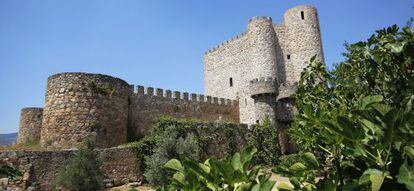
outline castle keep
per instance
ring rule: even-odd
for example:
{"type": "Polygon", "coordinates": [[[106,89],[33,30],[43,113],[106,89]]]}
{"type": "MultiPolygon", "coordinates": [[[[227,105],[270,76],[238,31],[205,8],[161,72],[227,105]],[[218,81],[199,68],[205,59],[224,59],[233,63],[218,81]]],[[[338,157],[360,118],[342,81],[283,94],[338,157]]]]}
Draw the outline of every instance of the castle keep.
{"type": "Polygon", "coordinates": [[[196,118],[207,121],[225,121],[235,123],[251,124],[260,123],[266,118],[283,130],[286,125],[292,118],[293,110],[291,96],[295,91],[301,72],[313,55],[323,62],[323,55],[317,11],[313,6],[298,6],[286,11],[283,22],[278,24],[273,23],[271,17],[255,17],[249,20],[247,30],[239,35],[206,52],[204,56],[204,79],[205,95],[167,90],[156,88],[131,85],[121,79],[101,74],[75,73],[62,73],[53,75],[48,78],[47,83],[44,108],[22,108],[18,140],[19,144],[38,140],[43,147],[72,148],[87,138],[94,140],[99,148],[104,148],[116,146],[127,142],[129,137],[142,137],[150,130],[152,121],[162,115],[168,115],[179,118],[196,118]]]}

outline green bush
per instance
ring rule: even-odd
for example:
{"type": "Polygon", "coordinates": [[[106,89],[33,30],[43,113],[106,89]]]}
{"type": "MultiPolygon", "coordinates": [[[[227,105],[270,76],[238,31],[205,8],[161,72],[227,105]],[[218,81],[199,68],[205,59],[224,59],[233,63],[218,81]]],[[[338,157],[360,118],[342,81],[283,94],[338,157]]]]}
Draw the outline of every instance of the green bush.
{"type": "Polygon", "coordinates": [[[288,155],[283,155],[279,157],[279,164],[277,165],[285,166],[289,166],[293,165],[293,164],[298,162],[302,162],[300,155],[301,156],[300,154],[290,154],[288,155]]]}
{"type": "Polygon", "coordinates": [[[255,156],[253,160],[255,164],[270,165],[275,165],[277,162],[280,155],[280,150],[278,142],[278,136],[277,129],[273,126],[268,118],[261,125],[257,124],[256,125],[252,125],[250,134],[249,139],[249,145],[253,146],[258,149],[258,151],[255,156]]]}
{"type": "Polygon", "coordinates": [[[193,134],[189,134],[184,138],[179,136],[179,134],[175,128],[171,126],[166,129],[162,134],[160,134],[161,139],[156,143],[153,154],[149,156],[145,157],[146,169],[144,175],[147,181],[152,185],[164,185],[167,181],[169,174],[163,167],[165,163],[169,160],[173,158],[179,158],[183,156],[189,157],[193,160],[200,160],[200,148],[196,139],[193,134]]]}
{"type": "MultiPolygon", "coordinates": [[[[396,25],[377,31],[367,40],[346,46],[345,61],[339,64],[331,71],[327,70],[324,64],[312,57],[309,65],[302,74],[295,100],[298,111],[294,118],[294,122],[288,131],[302,150],[314,153],[322,153],[318,158],[320,162],[324,162],[324,168],[311,168],[305,164],[295,164],[281,171],[289,175],[296,183],[311,185],[308,190],[414,190],[414,114],[413,110],[414,94],[414,29],[409,26],[399,29],[396,25]],[[312,174],[300,173],[294,169],[302,169],[309,172],[324,172],[324,179],[317,184],[310,182],[312,174]]],[[[297,184],[293,190],[305,190],[297,184]]]]}
{"type": "Polygon", "coordinates": [[[208,123],[201,121],[189,119],[177,119],[165,116],[154,121],[153,126],[149,135],[139,141],[126,144],[120,146],[136,149],[140,167],[144,170],[144,174],[148,182],[154,185],[161,185],[166,183],[168,175],[163,166],[166,162],[172,158],[181,158],[181,156],[186,156],[192,159],[197,160],[205,159],[210,156],[215,155],[223,156],[234,153],[243,147],[247,141],[245,138],[248,134],[248,129],[242,125],[227,123],[208,123]]]}
{"type": "Polygon", "coordinates": [[[22,175],[22,173],[18,170],[12,167],[4,165],[5,166],[0,166],[0,178],[8,178],[13,179],[19,177],[23,176],[22,175]]]}
{"type": "Polygon", "coordinates": [[[69,160],[66,166],[61,169],[55,183],[57,187],[60,187],[69,190],[81,191],[103,190],[103,175],[100,169],[102,163],[98,152],[94,150],[94,144],[88,140],[75,151],[73,156],[69,160]]]}
{"type": "Polygon", "coordinates": [[[181,160],[173,159],[169,160],[165,165],[165,167],[174,173],[170,178],[169,184],[163,187],[158,188],[159,191],[168,190],[179,190],[183,191],[204,190],[219,191],[217,190],[230,191],[270,191],[276,183],[269,180],[271,174],[261,173],[261,166],[257,165],[249,169],[251,160],[258,149],[250,146],[240,153],[237,153],[232,156],[228,156],[221,160],[214,158],[209,158],[203,163],[199,163],[196,161],[186,158],[181,160]]]}

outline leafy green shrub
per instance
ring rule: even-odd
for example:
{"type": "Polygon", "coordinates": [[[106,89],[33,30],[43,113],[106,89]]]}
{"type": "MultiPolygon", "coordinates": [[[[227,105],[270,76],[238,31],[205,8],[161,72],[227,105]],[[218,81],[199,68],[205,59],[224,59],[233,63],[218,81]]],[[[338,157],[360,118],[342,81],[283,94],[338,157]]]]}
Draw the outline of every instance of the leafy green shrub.
{"type": "Polygon", "coordinates": [[[253,147],[248,147],[243,151],[227,157],[222,160],[219,160],[215,158],[209,158],[203,163],[198,163],[196,161],[186,158],[181,160],[173,159],[169,160],[165,165],[166,168],[174,172],[174,175],[170,177],[170,181],[168,185],[157,189],[158,190],[180,190],[184,191],[201,190],[208,190],[217,191],[215,190],[231,191],[235,190],[242,191],[269,191],[274,187],[275,182],[269,180],[270,176],[269,174],[263,174],[259,175],[261,168],[260,166],[255,166],[249,170],[248,167],[254,155],[258,150],[253,147]]]}
{"type": "MultiPolygon", "coordinates": [[[[324,166],[326,173],[320,184],[315,184],[306,178],[307,174],[295,174],[290,176],[305,182],[297,181],[303,184],[309,183],[313,185],[310,190],[414,190],[414,179],[412,175],[414,167],[414,114],[413,109],[414,93],[414,30],[410,27],[404,27],[401,31],[396,25],[378,31],[365,42],[360,42],[347,46],[346,60],[335,67],[333,71],[328,71],[323,64],[313,58],[309,66],[302,74],[298,92],[295,96],[298,112],[295,116],[293,124],[288,132],[300,146],[302,150],[317,153],[322,153],[320,160],[325,162],[324,166]]],[[[322,168],[310,169],[306,167],[304,171],[313,170],[321,172],[322,168]]],[[[303,190],[303,186],[300,188],[296,187],[290,190],[303,190]]]]}
{"type": "Polygon", "coordinates": [[[279,161],[278,165],[283,166],[289,166],[293,165],[293,164],[298,162],[302,162],[301,157],[301,155],[299,154],[291,154],[287,155],[283,155],[279,157],[279,161]]]}
{"type": "Polygon", "coordinates": [[[138,191],[138,190],[134,188],[131,188],[126,191],[138,191]]]}
{"type": "Polygon", "coordinates": [[[236,152],[245,145],[246,141],[245,137],[248,133],[246,126],[236,124],[224,123],[208,123],[196,120],[180,119],[175,119],[170,117],[164,116],[155,121],[149,135],[139,141],[126,144],[120,146],[136,149],[140,167],[144,170],[144,174],[148,182],[154,185],[161,185],[166,183],[168,175],[163,166],[170,158],[179,158],[182,156],[186,156],[195,160],[201,160],[213,155],[225,155],[236,152]]]}
{"type": "Polygon", "coordinates": [[[5,166],[0,166],[0,178],[8,178],[12,179],[22,176],[22,173],[18,170],[12,167],[4,165],[5,166]]]}
{"type": "Polygon", "coordinates": [[[98,152],[94,150],[94,144],[88,140],[75,151],[73,156],[69,160],[67,165],[62,168],[57,177],[55,182],[57,187],[61,187],[68,190],[103,190],[103,175],[100,169],[102,163],[98,152]]]}
{"type": "Polygon", "coordinates": [[[270,165],[275,165],[277,162],[280,155],[280,150],[278,142],[278,135],[276,127],[272,126],[269,119],[267,118],[262,125],[256,124],[252,125],[250,134],[249,139],[249,145],[251,145],[258,149],[258,151],[255,156],[253,160],[255,164],[270,165]]]}
{"type": "Polygon", "coordinates": [[[181,156],[185,156],[189,157],[194,160],[200,160],[200,149],[194,135],[190,134],[184,138],[179,136],[177,130],[173,127],[169,127],[160,135],[161,139],[156,143],[153,154],[149,156],[145,157],[146,169],[144,175],[149,183],[153,185],[162,185],[166,183],[169,174],[163,167],[165,163],[169,160],[173,158],[180,158],[181,156]]]}

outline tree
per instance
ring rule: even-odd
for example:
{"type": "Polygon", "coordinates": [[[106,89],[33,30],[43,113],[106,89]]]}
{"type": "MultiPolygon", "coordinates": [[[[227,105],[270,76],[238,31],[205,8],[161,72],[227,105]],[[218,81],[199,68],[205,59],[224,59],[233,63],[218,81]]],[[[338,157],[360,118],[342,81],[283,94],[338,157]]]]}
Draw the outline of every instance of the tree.
{"type": "Polygon", "coordinates": [[[103,190],[103,175],[100,168],[102,164],[99,154],[94,148],[94,144],[90,140],[86,140],[74,153],[74,154],[69,160],[66,166],[62,168],[56,180],[56,186],[64,188],[68,190],[78,191],[82,191],[103,190]]]}
{"type": "Polygon", "coordinates": [[[320,190],[326,186],[348,190],[401,190],[414,190],[412,183],[414,152],[414,128],[412,103],[414,99],[414,29],[408,26],[400,30],[396,25],[377,31],[368,40],[350,45],[346,44],[347,53],[343,54],[347,59],[338,65],[331,71],[327,70],[324,64],[313,58],[302,74],[298,92],[294,97],[298,112],[290,129],[289,133],[304,151],[309,151],[315,153],[317,159],[325,163],[325,173],[324,186],[320,185],[316,187],[320,190]]]}

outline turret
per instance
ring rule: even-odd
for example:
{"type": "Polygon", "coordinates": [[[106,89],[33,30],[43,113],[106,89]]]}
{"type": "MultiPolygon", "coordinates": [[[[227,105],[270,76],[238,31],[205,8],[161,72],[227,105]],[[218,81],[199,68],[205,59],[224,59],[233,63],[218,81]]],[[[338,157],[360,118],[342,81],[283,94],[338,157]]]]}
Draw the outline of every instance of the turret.
{"type": "Polygon", "coordinates": [[[85,140],[88,139],[94,142],[98,148],[103,148],[115,146],[126,142],[127,134],[128,108],[128,99],[133,93],[133,88],[127,83],[121,79],[99,74],[81,73],[60,73],[49,77],[47,81],[45,104],[43,115],[41,138],[40,142],[43,147],[68,148],[73,148],[85,140]]]}
{"type": "Polygon", "coordinates": [[[19,126],[18,141],[19,144],[35,144],[39,142],[40,138],[43,113],[43,108],[29,107],[31,108],[23,108],[21,111],[20,122],[19,126]]]}
{"type": "Polygon", "coordinates": [[[276,122],[276,111],[275,113],[276,105],[276,99],[278,95],[278,90],[277,79],[269,77],[265,78],[255,79],[250,82],[249,89],[251,97],[254,99],[254,107],[255,113],[256,123],[262,123],[268,117],[273,124],[276,122]]]}
{"type": "Polygon", "coordinates": [[[272,19],[269,17],[255,17],[249,20],[248,27],[248,34],[250,42],[250,48],[249,52],[250,64],[252,67],[252,71],[259,77],[270,77],[275,78],[277,74],[276,51],[276,47],[277,41],[276,34],[273,27],[272,19]]]}
{"type": "Polygon", "coordinates": [[[289,64],[286,65],[286,82],[289,84],[293,84],[299,81],[301,73],[306,66],[309,62],[311,58],[315,55],[317,59],[323,62],[324,61],[319,23],[318,16],[316,8],[312,6],[302,5],[290,9],[285,12],[284,17],[284,24],[286,28],[287,54],[289,54],[289,64]]]}

